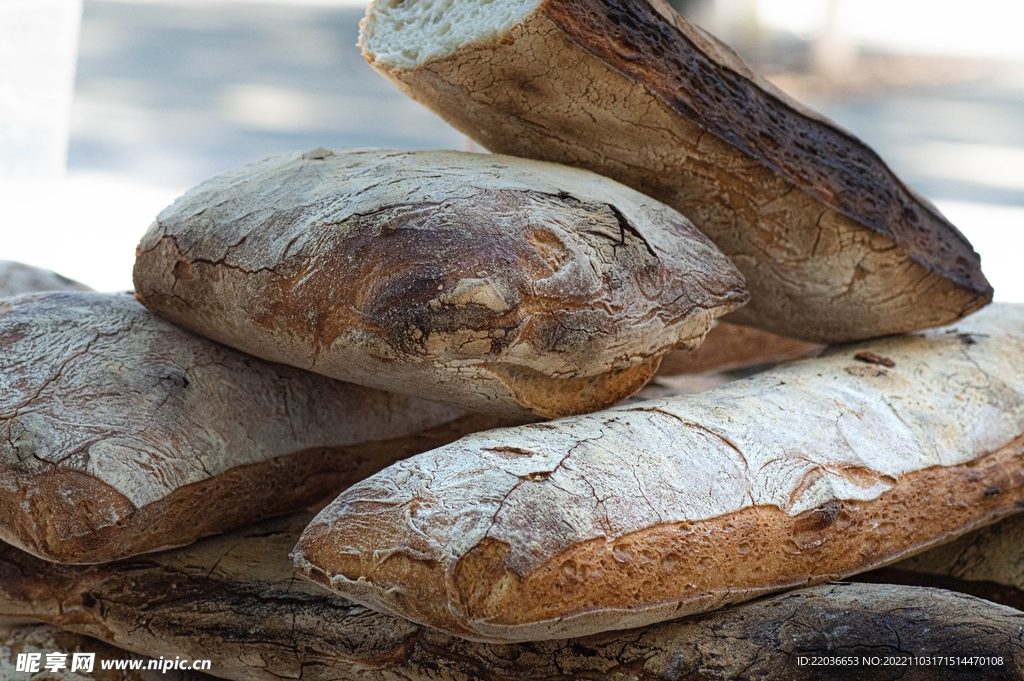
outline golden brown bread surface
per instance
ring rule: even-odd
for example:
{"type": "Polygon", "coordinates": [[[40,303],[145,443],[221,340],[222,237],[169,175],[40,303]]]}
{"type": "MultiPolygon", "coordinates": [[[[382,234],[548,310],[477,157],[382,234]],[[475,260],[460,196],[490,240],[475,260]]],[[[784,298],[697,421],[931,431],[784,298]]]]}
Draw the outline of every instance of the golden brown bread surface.
{"type": "Polygon", "coordinates": [[[742,304],[748,298],[737,270],[683,216],[639,193],[588,172],[538,162],[484,154],[374,150],[319,152],[277,156],[208,180],[163,211],[140,244],[134,274],[138,299],[154,311],[200,334],[255,355],[368,386],[454,403],[482,412],[523,419],[593,411],[628,397],[650,379],[662,355],[675,347],[696,347],[716,317],[742,304]]]}
{"type": "Polygon", "coordinates": [[[858,581],[883,582],[937,587],[956,590],[1019,609],[1024,608],[1024,516],[1016,515],[984,528],[967,534],[960,538],[887,567],[857,576],[858,581]]]}
{"type": "Polygon", "coordinates": [[[456,408],[356,386],[254,358],[185,331],[150,313],[128,294],[72,293],[29,294],[0,302],[0,538],[53,561],[100,562],[190,542],[199,537],[305,507],[404,456],[449,442],[471,430],[496,426],[497,418],[470,416],[456,408]]]}
{"type": "Polygon", "coordinates": [[[539,640],[635,626],[711,609],[776,590],[846,576],[896,560],[1018,510],[1024,500],[1024,305],[997,305],[952,327],[832,349],[824,354],[695,395],[640,402],[591,415],[477,434],[398,463],[348,489],[318,515],[295,548],[296,567],[302,574],[354,600],[476,641],[539,640]]]}
{"type": "Polygon", "coordinates": [[[824,343],[844,342],[950,323],[991,301],[992,290],[981,271],[979,258],[965,238],[932,205],[907,188],[872,150],[846,131],[793,101],[751,72],[731,50],[689,23],[660,0],[526,0],[494,1],[374,0],[362,25],[361,46],[369,63],[403,90],[492,151],[584,167],[633,187],[679,210],[722,249],[744,275],[753,299],[728,319],[789,337],[824,343]],[[456,12],[468,17],[459,26],[445,17],[456,12]]]}
{"type": "Polygon", "coordinates": [[[932,589],[857,584],[817,586],[687,619],[576,639],[496,646],[471,642],[361,607],[293,575],[287,553],[311,517],[301,515],[268,522],[168,552],[135,557],[120,563],[84,567],[47,564],[13,548],[0,546],[0,618],[37,619],[102,639],[120,647],[156,656],[212,659],[211,671],[220,677],[245,681],[410,681],[678,681],[682,679],[749,681],[837,680],[836,667],[797,665],[799,654],[876,656],[886,654],[1002,656],[1003,663],[974,668],[970,677],[938,667],[882,668],[889,676],[862,669],[855,679],[891,679],[894,672],[904,681],[1014,678],[1022,673],[1022,645],[1017,635],[1024,621],[1023,613],[970,597],[932,589]]]}

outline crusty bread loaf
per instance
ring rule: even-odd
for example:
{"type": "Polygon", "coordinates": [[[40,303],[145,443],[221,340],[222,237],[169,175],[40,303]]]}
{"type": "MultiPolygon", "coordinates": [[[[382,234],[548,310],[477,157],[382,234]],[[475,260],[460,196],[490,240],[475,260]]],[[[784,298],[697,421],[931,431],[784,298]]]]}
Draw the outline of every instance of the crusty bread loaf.
{"type": "Polygon", "coordinates": [[[451,441],[470,430],[494,426],[496,418],[470,417],[456,408],[372,390],[256,359],[194,335],[150,313],[127,294],[53,293],[23,295],[0,303],[0,538],[48,560],[92,563],[191,542],[200,537],[306,506],[406,455],[451,441]]]}
{"type": "Polygon", "coordinates": [[[843,347],[700,394],[639,403],[590,415],[478,434],[396,464],[348,489],[318,515],[295,548],[295,562],[300,573],[358,602],[481,642],[538,640],[632,627],[719,607],[771,591],[837,578],[894,561],[1024,507],[1024,305],[999,305],[983,311],[953,327],[843,347]]]}
{"type": "Polygon", "coordinates": [[[361,384],[458,404],[478,411],[522,419],[595,411],[629,396],[652,376],[662,355],[674,347],[696,347],[716,317],[742,304],[748,297],[738,272],[683,216],[634,191],[591,173],[522,159],[456,152],[320,151],[275,157],[206,181],[163,211],[140,244],[134,275],[139,300],[158,313],[198,333],[260,357],[361,384]]]}
{"type": "MultiPolygon", "coordinates": [[[[32,624],[0,629],[0,679],[7,681],[147,681],[213,681],[213,677],[198,671],[174,669],[161,670],[163,662],[119,649],[95,639],[47,625],[32,624]],[[31,674],[18,668],[18,656],[38,654],[38,672],[31,674]],[[75,653],[94,654],[91,671],[79,666],[72,671],[75,653]],[[54,653],[64,654],[66,658],[53,660],[66,666],[55,671],[48,671],[45,666],[49,660],[47,656],[54,653]],[[138,662],[140,669],[103,669],[103,661],[114,662],[126,662],[125,667],[138,662]],[[160,665],[150,670],[150,663],[160,665]]],[[[192,658],[185,660],[171,658],[169,664],[186,662],[191,665],[192,658]]]]}
{"type": "Polygon", "coordinates": [[[781,363],[818,355],[823,351],[825,346],[780,336],[757,329],[718,321],[709,332],[700,346],[694,349],[673,351],[665,355],[657,372],[658,376],[669,376],[741,369],[781,363]]]}
{"type": "Polygon", "coordinates": [[[753,300],[728,319],[786,336],[826,344],[948,324],[989,302],[993,296],[972,246],[934,207],[905,186],[873,151],[846,131],[790,99],[750,71],[731,50],[688,22],[659,0],[373,0],[362,25],[361,46],[370,64],[404,91],[492,151],[588,168],[639,190],[679,210],[716,243],[744,274],[753,300]]]}
{"type": "MultiPolygon", "coordinates": [[[[880,655],[882,650],[919,655],[1003,656],[1003,664],[978,667],[972,679],[1011,679],[1022,672],[1022,652],[1017,637],[1024,615],[1008,608],[940,590],[872,585],[832,585],[803,589],[689,619],[578,639],[498,646],[474,643],[364,608],[293,576],[287,553],[311,517],[304,515],[267,522],[172,551],[132,558],[120,563],[84,567],[47,564],[13,548],[0,548],[0,617],[43,620],[151,656],[211,659],[211,671],[220,677],[242,681],[508,681],[678,681],[682,679],[784,681],[837,678],[835,666],[798,665],[797,655],[880,655]]],[[[909,668],[901,681],[959,679],[933,667],[909,668]]],[[[892,678],[863,675],[856,679],[892,678]]]]}
{"type": "Polygon", "coordinates": [[[67,278],[54,272],[12,261],[0,260],[0,297],[6,297],[24,293],[44,291],[67,291],[71,290],[88,291],[89,287],[67,278]]]}

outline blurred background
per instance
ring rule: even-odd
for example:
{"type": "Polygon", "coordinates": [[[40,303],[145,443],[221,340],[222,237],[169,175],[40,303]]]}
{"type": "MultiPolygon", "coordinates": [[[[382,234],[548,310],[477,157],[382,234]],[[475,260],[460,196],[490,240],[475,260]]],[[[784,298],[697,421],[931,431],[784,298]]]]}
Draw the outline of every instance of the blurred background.
{"type": "MultiPolygon", "coordinates": [[[[101,290],[130,289],[135,245],[157,213],[185,190],[213,174],[275,153],[323,147],[472,148],[463,136],[397,90],[367,66],[355,45],[364,4],[353,0],[0,0],[0,256],[56,270],[101,290]]],[[[1024,2],[1007,0],[673,0],[683,14],[729,43],[755,68],[787,92],[820,111],[870,144],[910,186],[934,202],[974,243],[999,300],[1024,302],[1024,278],[1016,261],[1024,254],[1024,39],[1024,2]]]]}

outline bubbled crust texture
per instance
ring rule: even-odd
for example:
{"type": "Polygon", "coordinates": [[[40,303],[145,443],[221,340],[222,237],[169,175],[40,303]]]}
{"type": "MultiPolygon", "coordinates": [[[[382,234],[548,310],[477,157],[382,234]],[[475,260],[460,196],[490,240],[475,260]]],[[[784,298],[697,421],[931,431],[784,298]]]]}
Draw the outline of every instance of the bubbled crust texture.
{"type": "MultiPolygon", "coordinates": [[[[832,123],[793,102],[755,75],[727,48],[689,24],[665,4],[643,0],[547,0],[498,41],[463,45],[453,53],[404,70],[375,59],[373,4],[364,23],[362,45],[369,63],[403,90],[492,151],[583,167],[624,183],[679,210],[716,243],[744,275],[753,299],[728,319],[810,342],[836,343],[948,324],[991,301],[992,292],[971,245],[935,208],[905,187],[870,148],[832,123]]],[[[395,40],[407,39],[401,31],[391,31],[395,40]]]]}
{"type": "Polygon", "coordinates": [[[161,213],[140,245],[134,274],[138,298],[154,311],[201,334],[250,353],[365,385],[448,401],[485,412],[517,418],[549,417],[604,408],[638,390],[656,370],[660,356],[677,346],[692,347],[699,343],[715,318],[747,300],[740,274],[684,217],[646,197],[591,173],[530,161],[477,153],[364,151],[280,156],[208,180],[161,213]]]}
{"type": "Polygon", "coordinates": [[[950,328],[843,348],[704,393],[625,406],[596,414],[477,435],[402,462],[350,488],[321,513],[304,534],[295,552],[297,568],[305,575],[359,602],[476,640],[532,640],[626,628],[711,609],[773,590],[847,575],[889,562],[1019,508],[1024,490],[1024,306],[999,305],[950,328]],[[858,355],[894,366],[856,360],[858,355]]]}
{"type": "MultiPolygon", "coordinates": [[[[458,409],[352,385],[250,357],[187,332],[150,313],[127,294],[51,293],[26,295],[0,303],[0,538],[46,559],[65,562],[98,562],[193,541],[198,537],[290,511],[316,501],[411,452],[396,444],[405,436],[464,417],[458,409]]],[[[427,441],[418,451],[453,440],[462,433],[452,433],[448,439],[427,441]]]]}

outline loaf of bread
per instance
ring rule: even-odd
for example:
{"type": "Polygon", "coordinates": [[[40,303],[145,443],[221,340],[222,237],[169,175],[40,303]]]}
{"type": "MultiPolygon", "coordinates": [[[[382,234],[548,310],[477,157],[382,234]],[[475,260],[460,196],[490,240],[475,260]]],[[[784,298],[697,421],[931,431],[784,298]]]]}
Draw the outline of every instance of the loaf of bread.
{"type": "Polygon", "coordinates": [[[319,151],[279,156],[209,179],[162,212],[139,246],[134,275],[138,299],[157,313],[200,334],[268,360],[286,363],[355,383],[458,404],[480,412],[530,420],[598,410],[631,395],[652,376],[662,355],[675,347],[695,347],[716,318],[747,300],[741,275],[683,216],[632,190],[588,172],[509,157],[455,152],[319,151]]]}
{"type": "Polygon", "coordinates": [[[44,291],[68,291],[73,290],[86,291],[91,289],[84,285],[51,271],[12,261],[0,260],[0,297],[6,297],[24,293],[44,291]]]}
{"type": "MultiPolygon", "coordinates": [[[[475,643],[366,609],[293,576],[287,553],[311,516],[304,515],[270,521],[169,552],[136,557],[120,563],[84,567],[48,564],[10,547],[0,549],[0,617],[30,618],[49,622],[151,656],[211,659],[211,673],[240,681],[479,681],[678,681],[682,679],[784,681],[813,679],[836,681],[836,666],[799,665],[798,655],[881,655],[884,650],[902,654],[1003,657],[1003,663],[979,667],[973,679],[1011,679],[1024,672],[1024,660],[1017,638],[1024,616],[1015,610],[941,590],[860,584],[831,585],[799,590],[689,619],[578,639],[498,646],[475,643]]],[[[934,667],[910,668],[900,681],[960,679],[934,667]]],[[[892,678],[861,675],[857,679],[892,678]]]]}
{"type": "Polygon", "coordinates": [[[519,641],[549,639],[632,627],[713,609],[773,591],[842,577],[889,563],[1022,508],[1024,498],[1024,306],[1004,304],[988,308],[953,327],[843,347],[703,393],[625,406],[590,415],[478,434],[398,463],[348,489],[318,515],[295,548],[298,572],[360,603],[477,641],[519,641]]]}
{"type": "Polygon", "coordinates": [[[772,365],[818,355],[823,351],[825,346],[780,336],[751,327],[746,327],[719,321],[711,329],[700,346],[692,350],[679,350],[668,353],[663,359],[656,375],[663,376],[729,371],[772,365]]]}
{"type": "Polygon", "coordinates": [[[728,319],[810,342],[836,343],[948,324],[989,302],[993,296],[972,246],[934,207],[905,186],[872,150],[846,131],[794,101],[750,71],[731,50],[678,15],[662,0],[373,0],[362,25],[360,44],[369,63],[404,91],[491,151],[567,164],[595,171],[677,208],[716,243],[744,274],[753,300],[728,319]]]}
{"type": "MultiPolygon", "coordinates": [[[[198,671],[174,669],[169,665],[182,662],[181,658],[168,660],[168,668],[163,671],[164,662],[122,650],[95,639],[47,625],[33,624],[0,629],[0,679],[7,681],[23,680],[28,681],[215,681],[213,677],[198,671]],[[34,674],[18,667],[18,656],[37,654],[38,666],[34,674]],[[74,667],[75,653],[94,656],[91,669],[82,666],[74,667]],[[63,654],[65,658],[54,658],[56,672],[47,670],[48,655],[63,654]],[[138,669],[105,669],[102,662],[110,662],[112,667],[120,663],[125,667],[138,665],[138,669]]],[[[190,657],[186,663],[193,664],[190,657]]]]}
{"type": "Polygon", "coordinates": [[[404,456],[449,442],[470,430],[494,426],[497,418],[470,416],[456,408],[372,390],[256,359],[189,333],[150,313],[128,294],[68,293],[26,294],[0,302],[0,528],[0,538],[48,560],[79,563],[103,561],[190,542],[200,537],[305,507],[404,456]]]}

